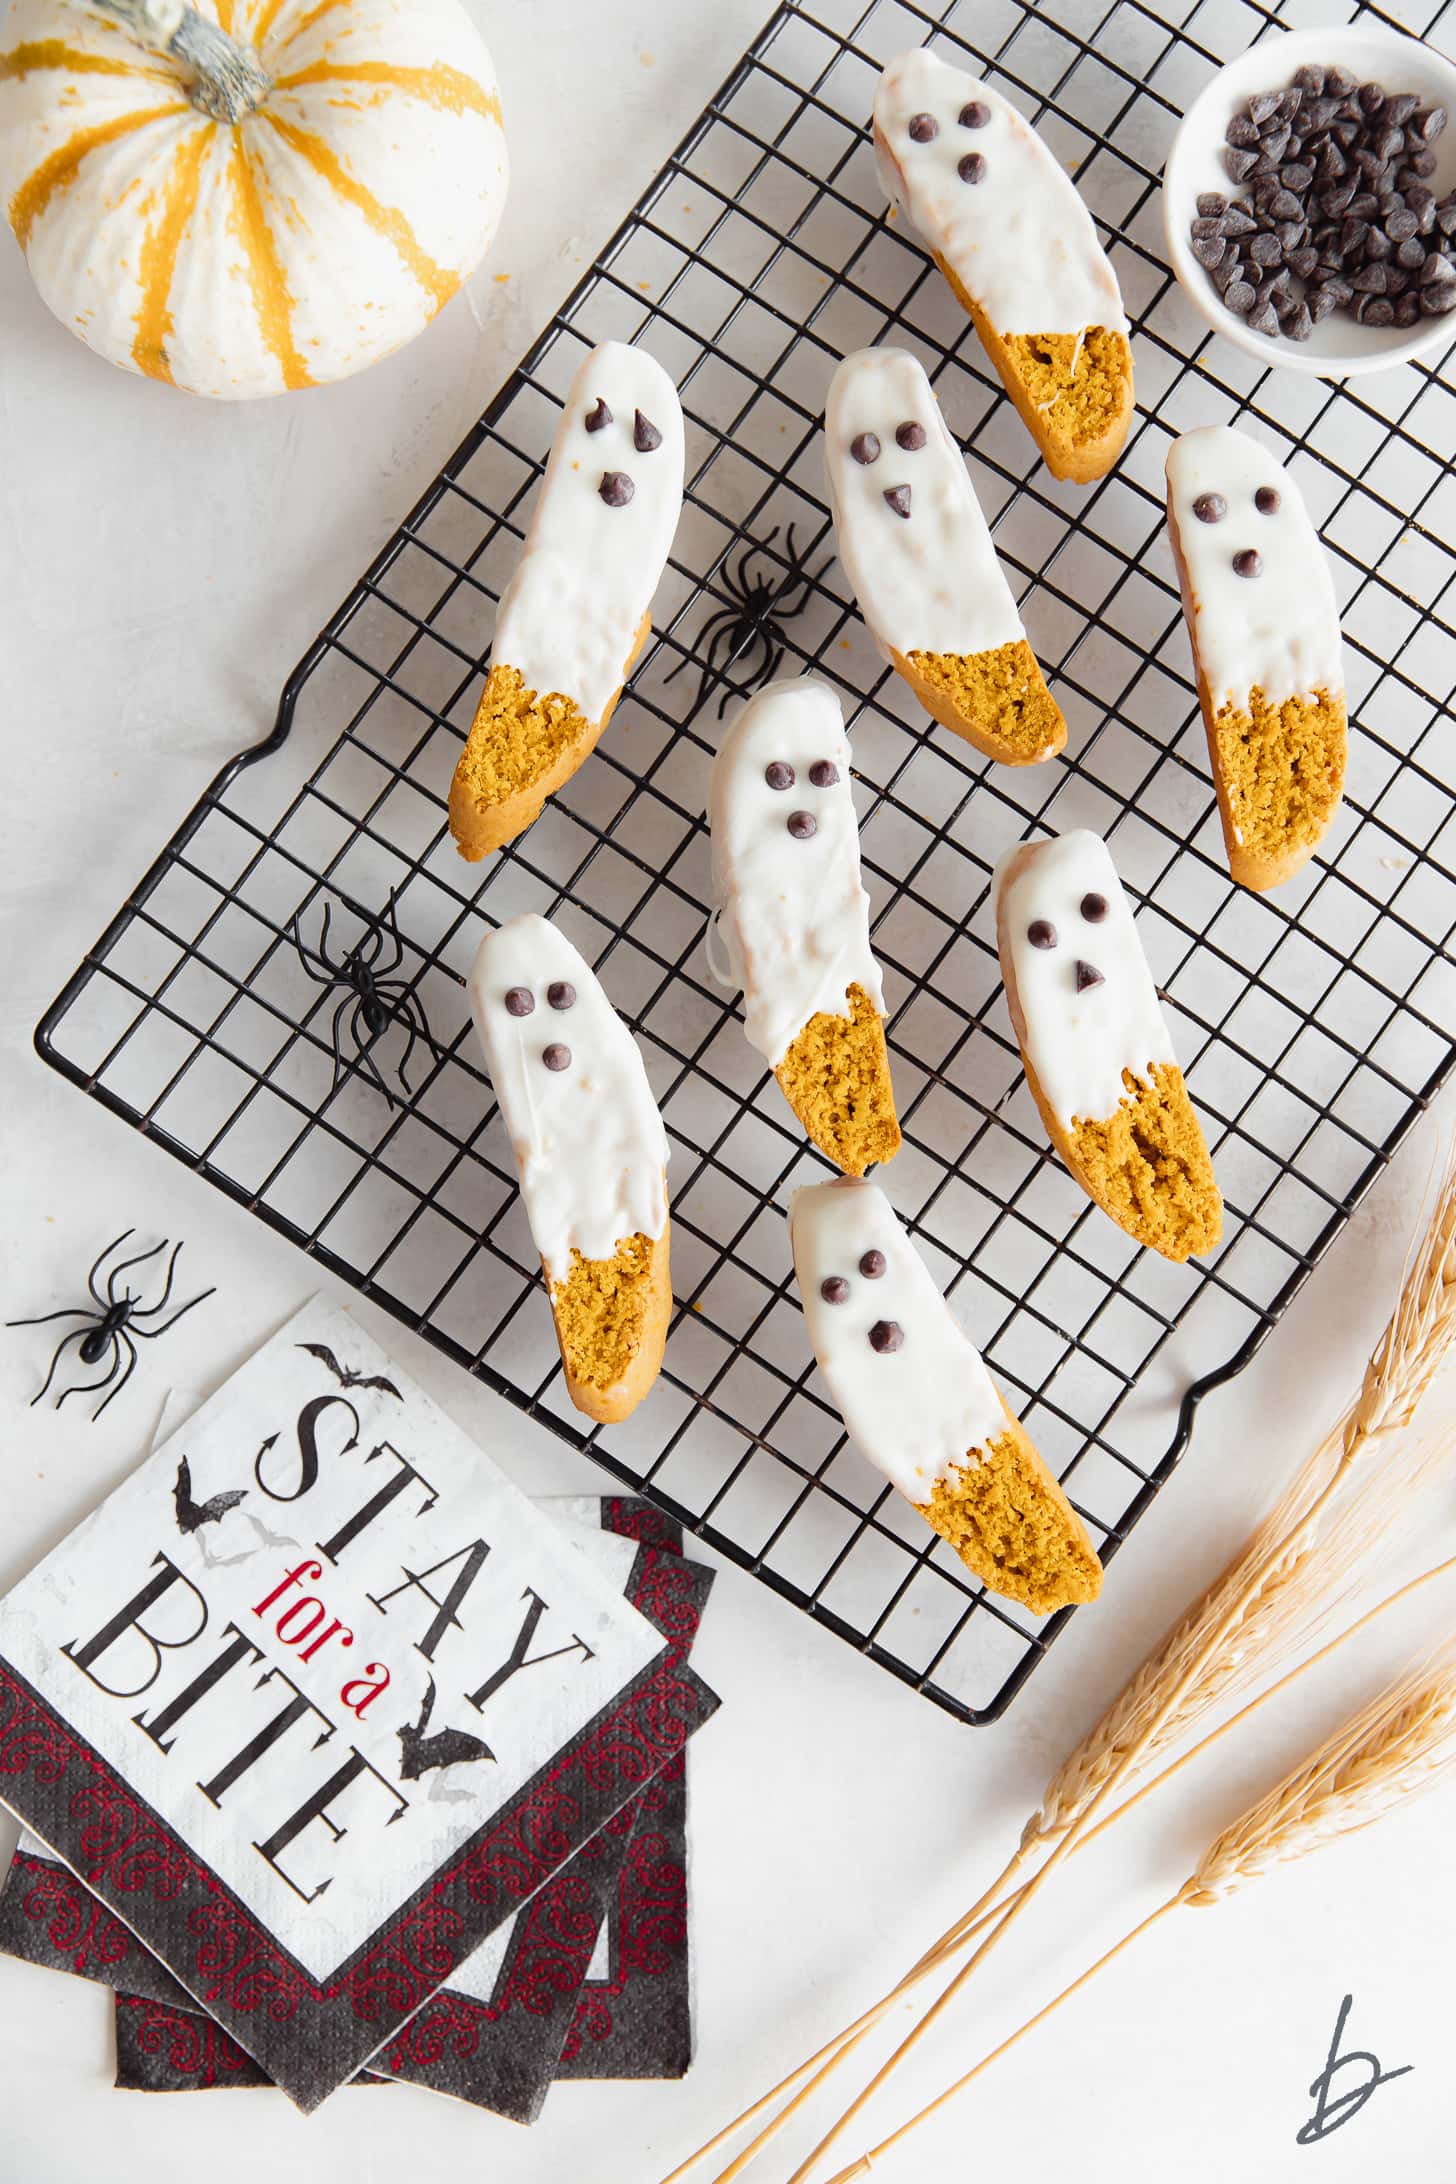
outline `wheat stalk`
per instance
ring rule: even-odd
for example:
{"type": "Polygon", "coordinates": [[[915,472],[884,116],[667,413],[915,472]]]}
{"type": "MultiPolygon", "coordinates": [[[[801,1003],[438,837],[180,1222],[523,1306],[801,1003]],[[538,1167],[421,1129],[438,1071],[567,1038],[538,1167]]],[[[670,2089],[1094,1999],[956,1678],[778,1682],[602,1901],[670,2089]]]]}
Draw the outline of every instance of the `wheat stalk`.
{"type": "Polygon", "coordinates": [[[1449,1641],[1427,1661],[1379,1694],[1209,1844],[1194,1872],[1182,1887],[1016,2030],[877,2146],[835,2175],[830,2184],[847,2184],[862,2176],[1156,1923],[1178,1907],[1213,1907],[1266,1874],[1379,1821],[1409,1799],[1435,1787],[1456,1765],[1456,1641],[1449,1641]]]}
{"type": "MultiPolygon", "coordinates": [[[[969,1976],[1114,1789],[1183,1738],[1210,1707],[1248,1684],[1265,1662],[1312,1629],[1344,1596],[1349,1576],[1379,1528],[1353,1499],[1330,1515],[1345,1484],[1362,1491],[1373,1456],[1409,1425],[1456,1333],[1456,1157],[1451,1153],[1419,1248],[1408,1260],[1397,1305],[1370,1358],[1357,1396],[1224,1571],[1154,1650],[1051,1780],[1003,1872],[891,1990],[671,2172],[672,2184],[811,2073],[816,2073],[716,2180],[728,2184],[896,2003],[997,1917],[1000,1923],[796,2174],[796,2184],[969,1976]],[[1007,1894],[1021,1868],[1038,1849],[1051,1854],[1035,1876],[1007,1894]]],[[[1445,1446],[1428,1443],[1388,1472],[1392,1494],[1411,1493],[1445,1446]]],[[[1106,1826],[1139,1798],[1134,1796],[1106,1817],[1106,1826]]]]}

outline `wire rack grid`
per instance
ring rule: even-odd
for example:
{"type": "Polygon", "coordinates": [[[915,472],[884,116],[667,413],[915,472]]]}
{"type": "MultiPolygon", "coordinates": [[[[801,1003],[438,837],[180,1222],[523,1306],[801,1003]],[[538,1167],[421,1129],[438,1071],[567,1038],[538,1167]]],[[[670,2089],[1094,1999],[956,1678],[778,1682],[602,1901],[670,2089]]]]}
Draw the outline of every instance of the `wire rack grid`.
{"type": "MultiPolygon", "coordinates": [[[[696,705],[701,636],[749,542],[784,573],[789,524],[815,578],[785,635],[791,663],[827,675],[845,700],[905,1147],[881,1180],[1106,1556],[1116,1551],[1182,1453],[1199,1396],[1244,1365],[1452,1065],[1456,818],[1442,747],[1456,674],[1456,493],[1441,452],[1456,447],[1456,401],[1440,369],[1407,368],[1341,388],[1271,372],[1207,338],[1162,261],[1157,180],[1175,120],[1218,64],[1282,22],[1248,0],[1204,0],[1177,20],[1142,0],[1060,0],[1056,25],[1019,0],[959,0],[938,13],[904,0],[794,0],[781,6],[593,268],[296,668],[270,738],[225,768],[81,965],[37,1032],[43,1056],[119,1115],[735,1561],[966,1722],[999,1715],[1060,1630],[988,1595],[849,1447],[813,1370],[793,1289],[784,1213],[794,1184],[821,1173],[706,963],[711,876],[703,814],[718,692],[696,705]],[[599,751],[524,836],[482,870],[460,862],[445,831],[445,796],[560,403],[584,348],[607,337],[641,340],[679,381],[689,428],[689,490],[650,645],[599,751]],[[568,1404],[507,1142],[470,1031],[461,979],[488,925],[530,908],[560,918],[638,1034],[672,1142],[675,1315],[660,1383],[631,1420],[591,1432],[568,1404]],[[1050,481],[940,276],[884,212],[866,130],[877,68],[898,49],[930,38],[1020,102],[1071,168],[1109,242],[1135,330],[1140,412],[1116,472],[1089,492],[1050,481]],[[1162,456],[1176,431],[1212,421],[1247,421],[1291,463],[1332,554],[1348,643],[1352,728],[1347,801],[1320,858],[1272,900],[1240,893],[1226,877],[1161,504],[1162,456]],[[1229,1205],[1225,1242],[1209,1264],[1176,1268],[1135,1247],[1083,1199],[1049,1150],[1023,1079],[998,979],[987,882],[1005,846],[1073,824],[1104,832],[1128,884],[1229,1205]],[[888,338],[921,356],[970,462],[1033,642],[1070,720],[1067,759],[1024,771],[994,768],[928,722],[872,650],[834,562],[816,441],[828,377],[842,352],[888,338]],[[345,942],[394,894],[407,980],[439,1042],[395,1109],[352,1066],[334,1086],[330,997],[306,979],[291,931],[314,938],[326,904],[345,942]]],[[[398,1026],[370,1046],[385,1069],[400,1059],[398,1026]]]]}

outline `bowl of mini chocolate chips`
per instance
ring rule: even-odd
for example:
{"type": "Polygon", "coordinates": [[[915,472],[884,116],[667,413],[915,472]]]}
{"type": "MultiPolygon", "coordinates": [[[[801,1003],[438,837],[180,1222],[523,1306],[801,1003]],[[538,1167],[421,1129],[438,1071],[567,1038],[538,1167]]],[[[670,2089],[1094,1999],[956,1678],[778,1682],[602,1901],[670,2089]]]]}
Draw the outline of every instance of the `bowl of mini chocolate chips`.
{"type": "Polygon", "coordinates": [[[1193,104],[1175,135],[1164,174],[1164,221],[1171,263],[1185,294],[1214,329],[1263,363],[1337,379],[1391,367],[1456,341],[1456,67],[1428,45],[1379,29],[1332,26],[1324,29],[1272,34],[1217,74],[1193,104]]]}

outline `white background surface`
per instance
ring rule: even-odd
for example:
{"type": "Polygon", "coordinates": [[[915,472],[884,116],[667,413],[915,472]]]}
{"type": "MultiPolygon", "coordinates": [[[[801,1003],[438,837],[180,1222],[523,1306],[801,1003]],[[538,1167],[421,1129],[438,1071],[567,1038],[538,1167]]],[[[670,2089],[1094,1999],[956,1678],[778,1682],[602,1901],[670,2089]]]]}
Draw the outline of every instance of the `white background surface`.
{"type": "MultiPolygon", "coordinates": [[[[128,1224],[189,1239],[182,1267],[219,1285],[95,1429],[79,1412],[26,1409],[49,1354],[43,1330],[0,1335],[0,1585],[12,1582],[130,1467],[146,1443],[166,1381],[207,1391],[319,1283],[304,1259],[44,1070],[28,1048],[34,1020],[222,758],[263,730],[286,671],[652,174],[766,13],[766,0],[613,0],[516,9],[473,0],[501,73],[515,180],[490,264],[418,345],[345,386],[248,408],[209,407],[105,368],[65,334],[35,298],[9,236],[0,241],[0,697],[8,764],[0,811],[1,1307],[7,1317],[68,1302],[94,1250],[128,1224]]],[[[678,2087],[560,2087],[529,2134],[410,2090],[339,2096],[311,2123],[265,2093],[147,2099],[110,2092],[110,2008],[100,1989],[0,1961],[0,2179],[15,2184],[204,2173],[212,2184],[489,2176],[494,2184],[647,2184],[883,1987],[969,1901],[1009,1849],[1048,1772],[1175,1610],[1210,1574],[1343,1397],[1386,1310],[1437,1138],[1428,1123],[1243,1381],[1206,1404],[1191,1455],[1109,1580],[1000,1728],[964,1731],[736,1571],[722,1575],[701,1641],[700,1667],[727,1702],[692,1753],[699,2063],[678,2087]]],[[[1364,2179],[1379,2165],[1418,2180],[1452,2175],[1450,1796],[1274,1877],[1223,1909],[1180,1913],[876,2176],[941,2184],[979,2169],[1113,2179],[1364,2179]],[[1348,2043],[1414,2069],[1320,2147],[1295,2147],[1342,1995],[1354,1990],[1348,2043]]],[[[1081,1859],[868,2120],[877,2139],[1181,1881],[1207,1837],[1452,1608],[1450,1588],[1159,1805],[1119,1843],[1081,1859]]],[[[603,1477],[378,1314],[358,1307],[383,1342],[530,1491],[598,1490],[603,1477]]],[[[1453,1551],[1449,1485],[1427,1506],[1422,1551],[1453,1551]]],[[[792,2163],[770,2158],[753,2174],[782,2180],[792,2163]]]]}

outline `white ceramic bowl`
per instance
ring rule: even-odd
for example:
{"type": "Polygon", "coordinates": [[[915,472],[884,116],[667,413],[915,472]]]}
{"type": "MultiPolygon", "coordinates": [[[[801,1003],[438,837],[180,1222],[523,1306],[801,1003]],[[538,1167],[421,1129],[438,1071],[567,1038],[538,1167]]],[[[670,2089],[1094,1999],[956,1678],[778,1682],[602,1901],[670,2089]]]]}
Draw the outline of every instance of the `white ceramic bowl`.
{"type": "Polygon", "coordinates": [[[1456,66],[1424,43],[1379,29],[1335,26],[1270,36],[1223,68],[1205,88],[1178,126],[1164,170],[1163,209],[1169,260],[1183,290],[1214,330],[1268,366],[1339,380],[1401,364],[1456,339],[1456,313],[1421,320],[1412,328],[1364,326],[1339,311],[1324,319],[1304,344],[1255,332],[1224,304],[1209,275],[1192,254],[1189,230],[1200,193],[1217,190],[1232,198],[1240,193],[1223,166],[1226,125],[1254,93],[1287,88],[1296,70],[1306,64],[1344,67],[1361,82],[1376,81],[1390,94],[1414,92],[1423,106],[1442,105],[1449,111],[1448,127],[1433,147],[1438,165],[1429,183],[1439,199],[1456,187],[1456,66]]]}

